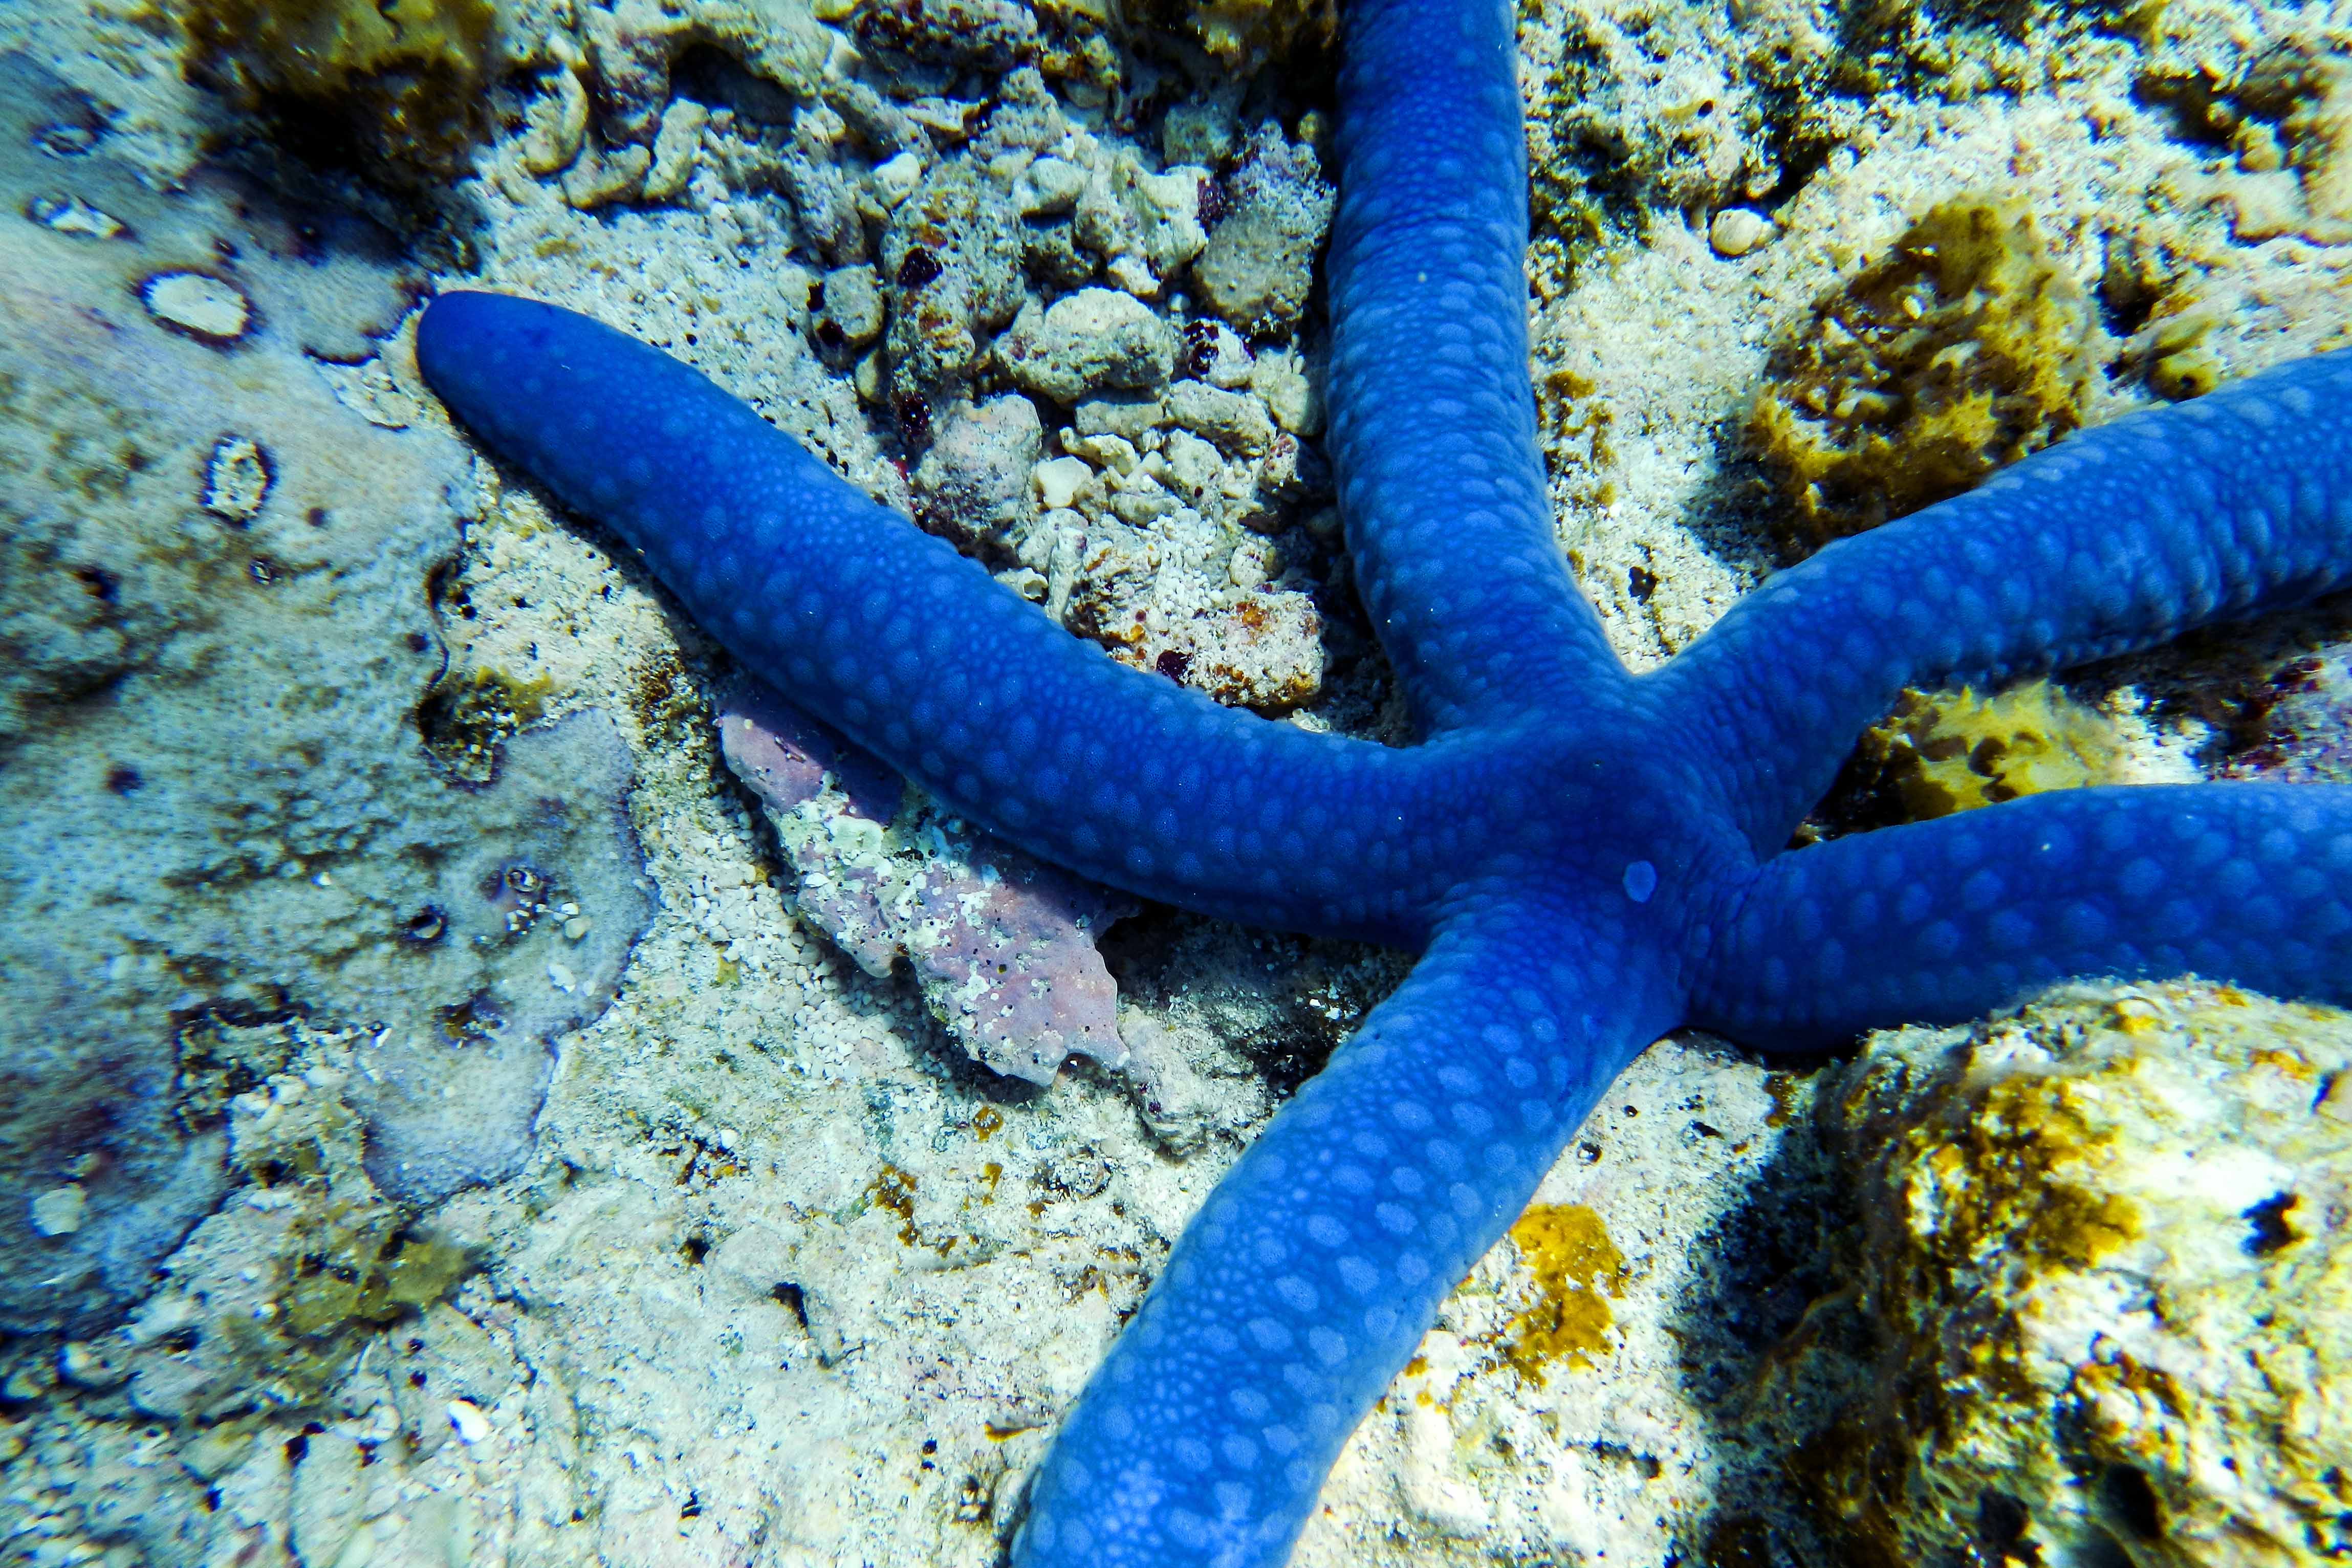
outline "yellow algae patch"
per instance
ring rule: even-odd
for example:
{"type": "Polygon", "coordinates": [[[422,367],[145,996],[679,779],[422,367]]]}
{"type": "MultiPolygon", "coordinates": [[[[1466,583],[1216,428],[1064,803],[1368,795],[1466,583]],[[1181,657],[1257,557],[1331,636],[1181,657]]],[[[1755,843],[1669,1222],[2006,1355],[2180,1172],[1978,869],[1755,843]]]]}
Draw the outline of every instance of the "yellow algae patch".
{"type": "Polygon", "coordinates": [[[1614,1347],[1610,1332],[1615,1321],[1605,1298],[1622,1295],[1624,1259],[1608,1235],[1601,1215],[1586,1205],[1531,1205],[1508,1232],[1532,1280],[1534,1298],[1507,1326],[1501,1347],[1502,1361],[1536,1387],[1546,1385],[1546,1367],[1562,1360],[1580,1369],[1593,1366],[1595,1358],[1614,1347]]]}
{"type": "Polygon", "coordinates": [[[2114,720],[2045,680],[2034,680],[1984,696],[1969,688],[1930,694],[1906,689],[1893,715],[1865,733],[1857,749],[1857,764],[1866,773],[1865,790],[1886,802],[1900,821],[1927,820],[2047,791],[2118,782],[2123,742],[2114,720]]]}
{"type": "Polygon", "coordinates": [[[1955,1266],[1970,1263],[1991,1251],[2005,1251],[2075,1268],[2097,1266],[2139,1235],[2137,1210],[2131,1199],[2107,1187],[2116,1136],[2105,1109],[2112,1087],[2104,1072],[2080,1074],[2021,1074],[1995,1080],[1982,1089],[1971,1119],[1957,1127],[1934,1122],[1909,1130],[1895,1147],[1898,1190],[1912,1215],[1918,1245],[1955,1266]]]}

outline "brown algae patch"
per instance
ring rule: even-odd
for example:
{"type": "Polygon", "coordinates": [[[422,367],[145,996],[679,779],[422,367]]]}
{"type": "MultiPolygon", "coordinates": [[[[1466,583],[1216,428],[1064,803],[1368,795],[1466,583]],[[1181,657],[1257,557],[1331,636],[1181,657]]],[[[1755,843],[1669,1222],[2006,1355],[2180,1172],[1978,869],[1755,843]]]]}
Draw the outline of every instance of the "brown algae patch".
{"type": "Polygon", "coordinates": [[[898,1237],[902,1245],[911,1247],[923,1241],[914,1217],[914,1196],[918,1184],[916,1176],[893,1165],[886,1164],[866,1189],[866,1194],[873,1205],[897,1215],[902,1222],[898,1237]]]}
{"type": "Polygon", "coordinates": [[[2103,338],[2091,301],[2053,257],[2023,206],[1979,195],[1936,206],[1897,238],[1888,254],[1816,302],[1813,313],[1776,348],[1748,428],[1749,439],[1791,504],[1790,543],[1805,552],[1963,492],[1989,474],[2082,426],[2101,383],[2095,346],[2103,338]]]}
{"type": "Polygon", "coordinates": [[[485,0],[199,0],[183,15],[188,37],[186,68],[245,109],[307,110],[341,127],[360,149],[397,167],[429,173],[451,169],[483,127],[483,88],[495,68],[497,11],[485,0]]]}

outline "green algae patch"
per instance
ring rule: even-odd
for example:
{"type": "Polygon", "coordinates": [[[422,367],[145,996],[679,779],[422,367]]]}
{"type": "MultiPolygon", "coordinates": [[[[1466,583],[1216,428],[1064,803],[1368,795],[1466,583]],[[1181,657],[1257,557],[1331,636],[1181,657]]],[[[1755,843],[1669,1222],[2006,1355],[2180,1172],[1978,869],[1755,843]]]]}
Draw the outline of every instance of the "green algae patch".
{"type": "Polygon", "coordinates": [[[2124,742],[2114,720],[2046,680],[2033,680],[1984,696],[1969,688],[1930,694],[1906,689],[1891,716],[1864,733],[1856,750],[1854,782],[1874,805],[1873,816],[1894,821],[1924,821],[2038,793],[2117,782],[2124,742]]]}
{"type": "Polygon", "coordinates": [[[488,0],[196,0],[183,13],[188,39],[184,61],[190,75],[218,88],[243,109],[323,117],[340,124],[360,153],[409,174],[448,173],[482,130],[483,90],[490,74],[497,15],[488,0]]]}
{"type": "Polygon", "coordinates": [[[1532,1280],[1533,1299],[1508,1322],[1500,1347],[1500,1359],[1529,1384],[1546,1386],[1547,1369],[1563,1361],[1574,1368],[1589,1368],[1613,1347],[1614,1319],[1606,1298],[1622,1296],[1625,1264],[1597,1211],[1584,1205],[1532,1205],[1508,1232],[1532,1280]]]}
{"type": "Polygon", "coordinates": [[[1961,493],[1991,472],[2079,428],[2100,383],[2096,314],[2084,290],[2055,261],[2027,211],[2007,201],[1973,196],[1937,206],[1898,237],[1888,255],[1819,300],[1809,318],[1775,349],[1748,427],[1748,439],[1791,506],[1784,527],[1791,548],[1811,550],[1961,493]]]}

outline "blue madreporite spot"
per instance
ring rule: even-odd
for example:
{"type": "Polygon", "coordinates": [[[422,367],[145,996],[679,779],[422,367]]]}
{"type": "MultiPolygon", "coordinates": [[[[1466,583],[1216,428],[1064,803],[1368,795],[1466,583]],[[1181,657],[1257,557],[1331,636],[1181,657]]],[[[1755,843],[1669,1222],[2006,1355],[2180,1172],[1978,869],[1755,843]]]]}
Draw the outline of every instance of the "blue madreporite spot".
{"type": "Polygon", "coordinates": [[[1349,7],[1338,149],[1343,190],[1328,257],[1330,444],[1361,593],[1426,736],[1396,750],[1267,723],[1117,665],[835,475],[692,370],[578,315],[488,293],[446,295],[424,317],[418,356],[431,384],[490,447],[638,547],[686,610],[747,664],[976,821],[1076,871],[1184,908],[1264,925],[1384,941],[1422,954],[1412,975],[1276,1119],[1203,1206],[1034,1477],[1018,1564],[1271,1564],[1284,1560],[1343,1440],[1412,1352],[1444,1294],[1516,1216],[1565,1140],[1633,1053],[1684,1021],[1759,1045],[1819,1045],[1879,1024],[1967,1018],[2063,976],[2209,974],[2290,996],[2352,997],[2352,791],[2257,784],[2081,790],[1782,853],[1858,734],[1906,684],[1987,680],[2151,645],[2202,623],[2310,598],[2352,579],[2352,355],[2323,356],[2078,437],[1958,500],[1831,548],[1759,587],[1669,665],[1636,679],[1616,661],[1553,542],[1526,363],[1523,149],[1508,8],[1452,0],[1357,0],[1349,7]]]}

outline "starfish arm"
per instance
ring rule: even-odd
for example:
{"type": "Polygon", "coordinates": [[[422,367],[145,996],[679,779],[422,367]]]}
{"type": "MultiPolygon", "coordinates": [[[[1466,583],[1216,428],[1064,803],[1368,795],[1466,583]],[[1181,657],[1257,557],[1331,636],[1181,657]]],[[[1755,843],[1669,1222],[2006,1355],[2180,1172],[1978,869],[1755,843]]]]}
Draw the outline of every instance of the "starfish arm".
{"type": "Polygon", "coordinates": [[[1284,1563],[1343,1443],[1414,1351],[1444,1297],[1518,1215],[1559,1150],[1627,1059],[1675,1020],[1671,986],[1624,943],[1579,934],[1573,910],[1490,900],[1447,921],[1415,971],[1279,1114],[1221,1183],[1171,1253],[1162,1276],[1067,1416],[1035,1479],[1013,1560],[1017,1568],[1271,1567],[1284,1563]]]}
{"type": "Polygon", "coordinates": [[[1990,681],[2156,645],[2194,626],[2308,599],[2352,581],[2352,352],[2291,363],[2172,409],[2139,414],[2081,434],[1994,477],[1974,491],[1825,550],[1753,592],[1655,679],[1713,730],[1705,750],[1723,759],[1724,784],[1758,853],[1771,853],[1827,788],[1857,733],[1885,712],[1902,687],[1990,681]]]}
{"type": "Polygon", "coordinates": [[[1399,828],[1420,774],[1440,762],[1238,714],[1168,680],[1125,668],[1054,625],[953,551],[862,494],[693,369],[583,316],[508,296],[455,292],[434,302],[418,329],[418,361],[432,386],[487,443],[636,547],[696,621],[752,669],[973,820],[1082,875],[1197,910],[1276,927],[1411,942],[1423,933],[1418,910],[1433,849],[1399,828]]]}
{"type": "Polygon", "coordinates": [[[1692,1005],[1692,1022],[1759,1046],[1815,1047],[1901,1022],[1957,1022],[2006,1005],[2051,982],[2068,977],[2168,978],[2189,973],[2290,998],[2352,1000],[2352,786],[2225,784],[2094,788],[2052,794],[1786,853],[1767,863],[1724,912],[1692,1005]]]}
{"type": "Polygon", "coordinates": [[[1327,263],[1334,335],[1328,372],[1329,443],[1360,590],[1373,624],[1422,718],[1437,730],[1519,710],[1548,690],[1563,704],[1626,678],[1555,542],[1528,371],[1525,147],[1511,7],[1496,0],[1358,0],[1346,8],[1347,48],[1339,83],[1340,197],[1327,263]]]}

